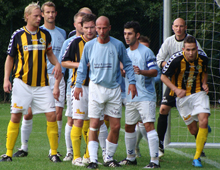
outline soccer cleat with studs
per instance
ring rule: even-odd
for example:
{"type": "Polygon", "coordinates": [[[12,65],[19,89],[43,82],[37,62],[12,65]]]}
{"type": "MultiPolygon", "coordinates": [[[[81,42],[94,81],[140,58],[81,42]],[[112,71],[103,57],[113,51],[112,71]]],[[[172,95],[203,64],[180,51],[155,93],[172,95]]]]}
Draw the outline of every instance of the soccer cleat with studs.
{"type": "Polygon", "coordinates": [[[192,163],[193,166],[196,167],[202,167],[201,161],[200,157],[199,159],[194,159],[192,163]]]}
{"type": "Polygon", "coordinates": [[[72,161],[73,157],[73,154],[72,153],[68,153],[64,158],[63,161],[72,161]]]}
{"type": "Polygon", "coordinates": [[[143,168],[148,169],[160,168],[160,165],[158,165],[152,162],[151,162],[146,166],[143,168]]]}
{"type": "Polygon", "coordinates": [[[59,156],[55,155],[51,155],[53,156],[50,156],[50,160],[55,163],[60,162],[62,161],[60,160],[59,156]]]}
{"type": "Polygon", "coordinates": [[[121,165],[115,160],[111,160],[113,161],[106,162],[103,164],[104,166],[109,167],[121,167],[121,165]]]}
{"type": "Polygon", "coordinates": [[[26,157],[28,154],[29,153],[21,149],[20,150],[19,148],[17,152],[13,154],[13,157],[26,157]]]}
{"type": "Polygon", "coordinates": [[[133,161],[131,161],[125,158],[125,159],[119,162],[120,165],[137,165],[137,163],[136,159],[133,161]]]}
{"type": "Polygon", "coordinates": [[[5,154],[4,154],[0,156],[3,158],[0,160],[0,162],[11,162],[12,160],[12,158],[5,154]]]}
{"type": "Polygon", "coordinates": [[[98,164],[93,162],[90,162],[88,166],[86,167],[89,169],[97,169],[98,168],[98,164]]]}

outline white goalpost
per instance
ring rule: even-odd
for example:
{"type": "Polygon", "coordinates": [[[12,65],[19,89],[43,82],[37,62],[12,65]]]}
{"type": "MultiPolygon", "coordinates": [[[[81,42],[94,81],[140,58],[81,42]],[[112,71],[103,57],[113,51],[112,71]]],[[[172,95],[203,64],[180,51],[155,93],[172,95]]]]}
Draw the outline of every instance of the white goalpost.
{"type": "MultiPolygon", "coordinates": [[[[210,99],[211,115],[209,118],[209,124],[212,130],[208,135],[207,143],[205,144],[205,148],[220,148],[220,0],[171,0],[164,0],[164,21],[163,29],[164,34],[163,38],[164,40],[171,35],[171,29],[172,21],[176,18],[181,17],[186,21],[187,27],[187,32],[195,37],[199,42],[201,46],[206,53],[209,59],[209,70],[208,75],[209,95],[210,99]]],[[[193,137],[187,129],[185,124],[179,115],[174,114],[170,113],[169,118],[167,132],[165,137],[164,144],[165,148],[194,148],[196,147],[194,135],[193,137]],[[173,120],[174,121],[178,122],[178,125],[172,125],[173,120]],[[178,133],[172,132],[172,129],[178,130],[178,133]],[[171,137],[175,135],[175,140],[171,137]]],[[[172,111],[177,108],[174,108],[170,111],[172,111]]]]}

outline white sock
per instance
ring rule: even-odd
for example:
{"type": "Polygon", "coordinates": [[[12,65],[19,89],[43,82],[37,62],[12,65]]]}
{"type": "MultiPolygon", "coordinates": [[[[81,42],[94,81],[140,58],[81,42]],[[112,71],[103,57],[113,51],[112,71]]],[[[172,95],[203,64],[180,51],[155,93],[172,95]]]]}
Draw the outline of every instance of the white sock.
{"type": "Polygon", "coordinates": [[[136,132],[131,133],[125,132],[125,141],[127,154],[127,158],[125,158],[131,161],[134,161],[135,159],[135,155],[136,157],[135,153],[135,149],[136,137],[136,132]]]}
{"type": "Polygon", "coordinates": [[[23,119],[21,129],[21,142],[22,146],[21,144],[21,149],[27,152],[28,150],[28,142],[30,135],[30,134],[32,130],[33,122],[32,118],[31,120],[25,120],[23,116],[23,119]]]}
{"type": "Polygon", "coordinates": [[[71,134],[70,136],[72,128],[72,127],[67,124],[69,123],[66,123],[65,130],[65,140],[66,144],[67,154],[69,153],[73,154],[72,144],[71,139],[71,134]]]}
{"type": "Polygon", "coordinates": [[[142,138],[143,137],[141,132],[140,131],[139,125],[137,123],[135,128],[136,134],[136,141],[135,148],[138,149],[139,149],[139,144],[142,138]]]}
{"type": "Polygon", "coordinates": [[[90,157],[90,162],[92,162],[97,163],[98,161],[98,142],[96,141],[89,141],[88,145],[88,149],[90,157]]]}
{"type": "Polygon", "coordinates": [[[108,130],[104,122],[100,127],[98,139],[99,139],[100,146],[103,152],[104,151],[106,150],[106,141],[108,134],[108,130]]]}
{"type": "Polygon", "coordinates": [[[159,142],[158,135],[155,129],[153,130],[152,130],[147,133],[149,148],[151,160],[150,162],[153,162],[158,165],[159,163],[158,150],[159,152],[159,142]]]}
{"type": "Polygon", "coordinates": [[[62,119],[61,121],[57,121],[58,129],[58,144],[59,142],[61,137],[62,123],[62,119]]]}
{"type": "Polygon", "coordinates": [[[116,151],[118,144],[116,144],[109,142],[106,138],[106,153],[105,162],[108,162],[113,160],[113,157],[116,151]]]}
{"type": "Polygon", "coordinates": [[[147,135],[146,130],[144,124],[139,122],[139,126],[140,132],[146,141],[147,141],[147,135]]]}

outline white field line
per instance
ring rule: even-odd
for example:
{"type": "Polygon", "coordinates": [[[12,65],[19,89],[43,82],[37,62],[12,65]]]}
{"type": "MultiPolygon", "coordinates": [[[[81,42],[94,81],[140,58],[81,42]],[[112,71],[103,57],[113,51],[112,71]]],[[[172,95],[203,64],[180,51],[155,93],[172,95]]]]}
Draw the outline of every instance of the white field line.
{"type": "MultiPolygon", "coordinates": [[[[168,150],[182,156],[184,156],[188,158],[193,159],[193,156],[189,154],[183,152],[173,148],[169,148],[165,149],[168,150]]],[[[220,169],[220,164],[215,161],[209,160],[211,159],[203,158],[202,157],[202,161],[203,161],[208,164],[217,168],[220,169]]],[[[120,130],[121,132],[125,132],[125,130],[121,128],[120,130]]]]}

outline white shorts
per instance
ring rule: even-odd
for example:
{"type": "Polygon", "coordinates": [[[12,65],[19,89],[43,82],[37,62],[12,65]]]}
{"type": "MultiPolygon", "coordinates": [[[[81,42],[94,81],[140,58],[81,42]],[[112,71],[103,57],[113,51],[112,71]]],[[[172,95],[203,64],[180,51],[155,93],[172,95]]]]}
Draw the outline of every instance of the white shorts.
{"type": "Polygon", "coordinates": [[[67,108],[66,109],[65,116],[70,117],[72,117],[72,113],[71,100],[71,95],[67,95],[66,98],[66,102],[67,108]]]}
{"type": "Polygon", "coordinates": [[[192,123],[194,121],[198,121],[198,119],[197,115],[200,113],[209,113],[210,115],[210,109],[209,96],[205,93],[207,92],[202,91],[201,92],[195,93],[191,95],[183,97],[184,98],[176,98],[176,106],[178,110],[180,115],[184,121],[186,125],[188,125],[192,123]]]}
{"type": "Polygon", "coordinates": [[[142,101],[140,102],[132,102],[126,103],[125,116],[125,120],[126,124],[130,125],[134,125],[135,124],[139,121],[142,121],[143,123],[150,122],[155,122],[156,112],[156,102],[150,101],[142,101]]]}
{"type": "Polygon", "coordinates": [[[90,119],[88,117],[88,93],[89,87],[87,86],[82,86],[83,94],[82,98],[80,93],[79,99],[80,97],[80,100],[75,100],[74,96],[73,96],[75,88],[72,88],[71,90],[72,98],[71,96],[72,102],[71,101],[72,110],[72,114],[73,112],[72,117],[74,119],[79,119],[86,120],[90,119]]]}
{"type": "Polygon", "coordinates": [[[103,115],[103,119],[105,114],[111,117],[117,118],[121,118],[122,110],[121,90],[120,86],[114,89],[107,88],[97,84],[94,84],[90,79],[89,90],[89,117],[92,118],[100,118],[101,121],[103,115]]]}
{"type": "Polygon", "coordinates": [[[29,107],[30,106],[31,106],[33,115],[34,114],[43,113],[54,112],[55,110],[55,106],[54,99],[53,95],[49,86],[45,86],[41,87],[37,86],[37,87],[30,86],[26,84],[21,80],[17,78],[14,78],[13,83],[12,94],[11,109],[11,113],[21,113],[25,115],[29,112],[27,112],[29,107]]]}
{"type": "MultiPolygon", "coordinates": [[[[60,94],[59,97],[59,101],[55,100],[55,106],[60,107],[62,107],[63,109],[65,102],[65,81],[63,75],[59,85],[60,94]]],[[[49,78],[49,84],[52,91],[53,92],[55,81],[54,74],[48,74],[49,78]]]]}

